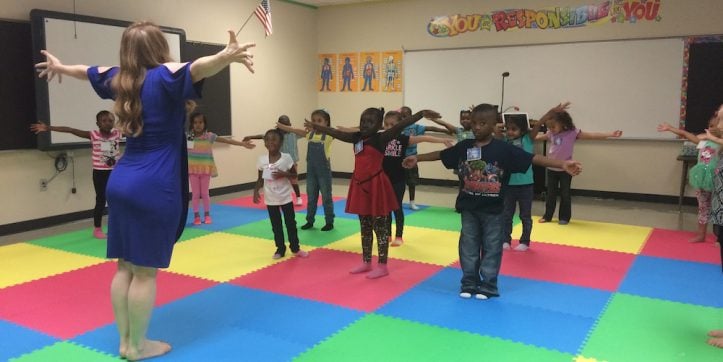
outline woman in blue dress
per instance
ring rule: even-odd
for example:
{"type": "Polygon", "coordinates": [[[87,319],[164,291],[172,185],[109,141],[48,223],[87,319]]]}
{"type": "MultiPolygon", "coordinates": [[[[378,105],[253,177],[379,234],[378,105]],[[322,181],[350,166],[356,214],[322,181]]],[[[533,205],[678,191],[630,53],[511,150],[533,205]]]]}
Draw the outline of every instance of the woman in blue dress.
{"type": "Polygon", "coordinates": [[[114,99],[118,121],[116,126],[127,138],[125,154],[118,163],[107,184],[107,198],[109,214],[107,257],[118,259],[118,269],[111,283],[111,300],[120,337],[119,355],[123,358],[138,360],[161,355],[170,351],[171,346],[165,342],[148,340],[146,334],[155,299],[157,268],[168,268],[174,244],[184,229],[188,203],[187,162],[184,126],[186,116],[185,101],[199,97],[203,79],[214,75],[232,63],[242,63],[253,73],[252,55],[248,51],[254,43],[239,44],[233,31],[229,31],[229,42],[225,49],[214,55],[200,58],[191,63],[175,63],[171,59],[167,42],[161,30],[152,23],[141,22],[130,25],[123,33],[120,48],[120,66],[112,68],[81,65],[65,65],[47,51],[42,51],[47,61],[36,64],[41,76],[51,81],[56,74],[59,79],[63,75],[89,81],[100,98],[114,99]]]}

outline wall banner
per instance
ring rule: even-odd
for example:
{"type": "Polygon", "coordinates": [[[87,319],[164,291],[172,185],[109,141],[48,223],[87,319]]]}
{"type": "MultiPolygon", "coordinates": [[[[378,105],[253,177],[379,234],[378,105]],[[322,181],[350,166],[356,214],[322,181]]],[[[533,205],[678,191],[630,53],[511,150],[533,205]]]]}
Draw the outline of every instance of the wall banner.
{"type": "Polygon", "coordinates": [[[552,7],[540,9],[508,9],[479,14],[461,14],[440,16],[432,18],[428,24],[427,31],[431,36],[443,38],[456,36],[465,33],[482,31],[495,32],[521,30],[538,30],[561,29],[600,25],[647,22],[658,22],[662,21],[661,8],[662,0],[610,0],[593,4],[574,7],[552,7]]]}

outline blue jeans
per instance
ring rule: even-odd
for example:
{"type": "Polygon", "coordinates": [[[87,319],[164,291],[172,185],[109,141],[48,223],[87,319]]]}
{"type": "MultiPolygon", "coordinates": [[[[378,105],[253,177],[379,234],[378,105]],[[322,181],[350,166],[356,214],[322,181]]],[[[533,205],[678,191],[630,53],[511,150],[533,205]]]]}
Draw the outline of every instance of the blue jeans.
{"type": "Polygon", "coordinates": [[[327,224],[333,224],[335,216],[332,194],[332,177],[330,168],[327,166],[313,166],[309,165],[307,171],[307,195],[308,199],[307,204],[307,214],[306,218],[307,222],[313,224],[315,219],[319,194],[321,193],[322,200],[325,216],[325,220],[327,224]]]}
{"type": "Polygon", "coordinates": [[[520,244],[525,244],[529,246],[531,234],[532,224],[531,211],[534,194],[534,185],[512,185],[507,187],[504,197],[504,211],[505,233],[504,242],[510,243],[512,238],[512,227],[514,214],[517,204],[519,204],[519,215],[522,226],[522,233],[519,239],[520,244]]]}
{"type": "Polygon", "coordinates": [[[461,280],[461,292],[481,293],[487,296],[499,296],[497,285],[497,280],[501,264],[503,236],[503,214],[499,213],[495,214],[478,211],[461,211],[462,228],[459,243],[459,253],[463,276],[461,280]]]}

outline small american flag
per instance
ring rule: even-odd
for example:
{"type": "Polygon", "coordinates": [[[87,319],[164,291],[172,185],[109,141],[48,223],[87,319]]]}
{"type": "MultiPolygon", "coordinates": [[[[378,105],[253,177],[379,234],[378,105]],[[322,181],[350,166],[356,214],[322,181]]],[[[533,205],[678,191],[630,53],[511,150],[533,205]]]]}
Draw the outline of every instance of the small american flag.
{"type": "Polygon", "coordinates": [[[270,4],[268,0],[262,0],[255,10],[255,14],[262,24],[264,28],[266,36],[272,35],[272,28],[271,13],[270,4]]]}

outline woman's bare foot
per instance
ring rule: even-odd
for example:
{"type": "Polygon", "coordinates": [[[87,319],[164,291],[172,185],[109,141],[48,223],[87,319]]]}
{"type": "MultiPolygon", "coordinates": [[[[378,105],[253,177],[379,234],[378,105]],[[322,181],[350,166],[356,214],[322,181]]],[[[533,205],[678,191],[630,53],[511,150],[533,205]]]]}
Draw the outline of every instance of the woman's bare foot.
{"type": "Polygon", "coordinates": [[[694,237],[688,240],[691,243],[700,243],[705,241],[705,234],[696,234],[694,237]]]}
{"type": "Polygon", "coordinates": [[[143,344],[142,349],[134,350],[129,347],[126,356],[127,360],[136,361],[146,359],[163,355],[170,352],[171,348],[170,344],[161,341],[147,340],[143,344]]]}
{"type": "Polygon", "coordinates": [[[119,356],[123,359],[127,359],[128,347],[127,343],[121,342],[119,349],[119,356]]]}
{"type": "Polygon", "coordinates": [[[550,221],[544,218],[540,218],[538,221],[538,223],[545,223],[550,221]]]}
{"type": "Polygon", "coordinates": [[[708,336],[712,337],[719,338],[723,337],[723,330],[710,330],[712,331],[708,332],[708,336]]]}
{"type": "Polygon", "coordinates": [[[712,338],[708,339],[707,343],[711,345],[719,348],[723,348],[723,337],[719,337],[715,338],[712,338]]]}

